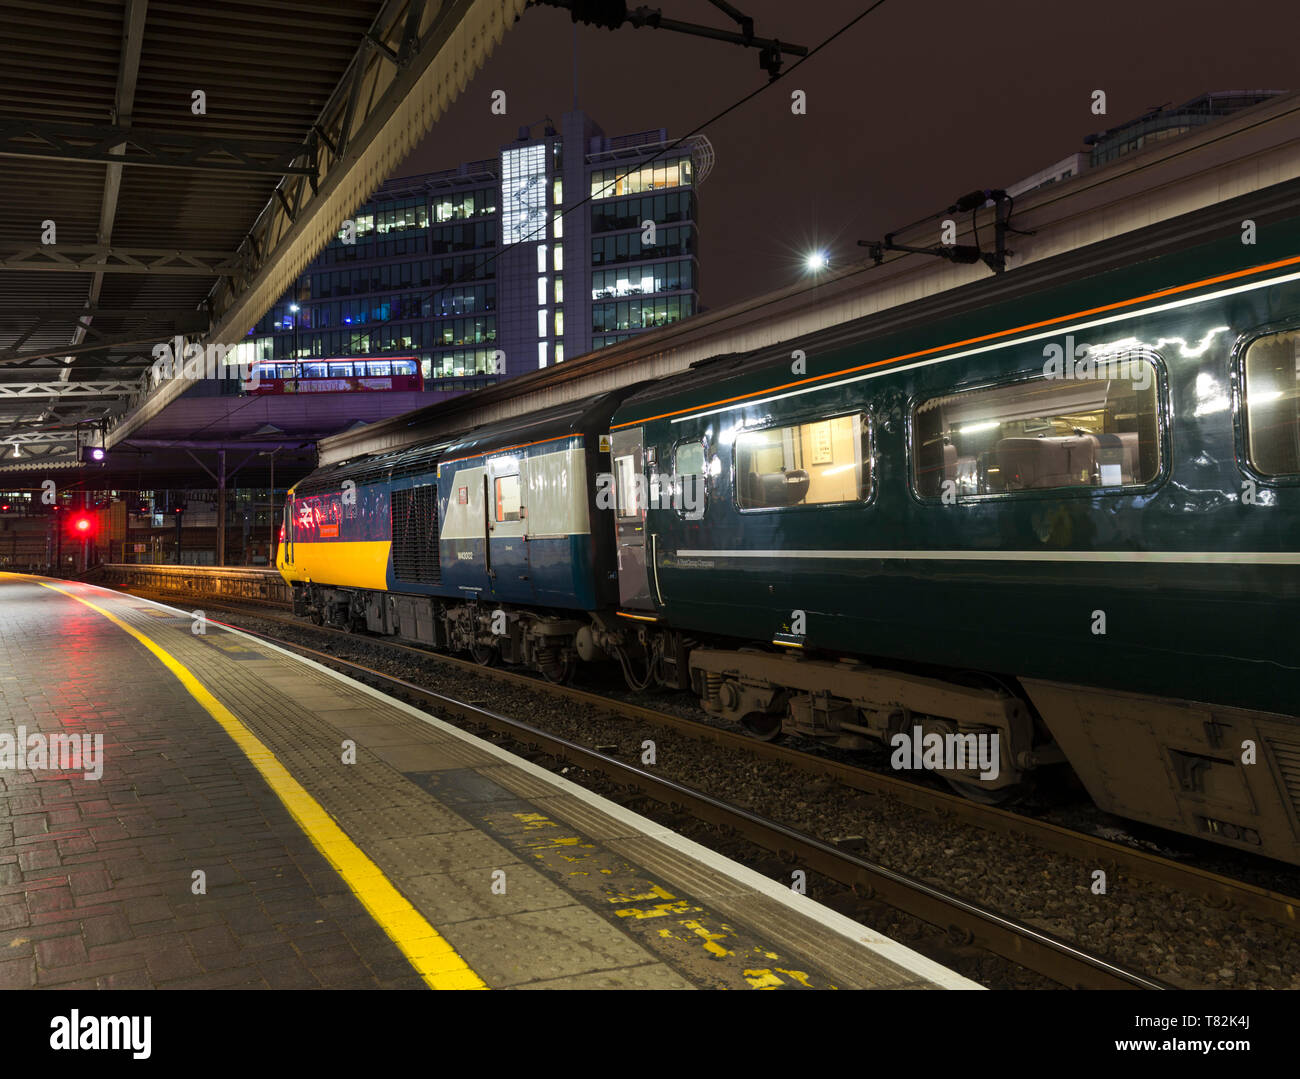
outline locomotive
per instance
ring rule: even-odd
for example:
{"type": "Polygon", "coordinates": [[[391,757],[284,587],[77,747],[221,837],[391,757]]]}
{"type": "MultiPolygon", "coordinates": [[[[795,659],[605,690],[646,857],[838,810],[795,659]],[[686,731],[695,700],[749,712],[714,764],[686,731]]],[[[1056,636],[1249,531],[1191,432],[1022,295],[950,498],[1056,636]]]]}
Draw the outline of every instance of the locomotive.
{"type": "Polygon", "coordinates": [[[791,731],[851,748],[913,735],[992,739],[998,766],[944,760],[935,770],[964,795],[991,802],[1013,797],[1038,770],[1067,762],[1098,806],[1117,815],[1300,864],[1300,546],[1300,217],[1291,188],[1262,193],[752,354],[716,356],[683,373],[319,469],[291,490],[277,563],[304,617],[531,668],[562,682],[583,662],[616,662],[634,689],[656,685],[694,691],[704,708],[766,739],[791,731]],[[1258,243],[1241,243],[1240,220],[1258,219],[1258,243]]]}

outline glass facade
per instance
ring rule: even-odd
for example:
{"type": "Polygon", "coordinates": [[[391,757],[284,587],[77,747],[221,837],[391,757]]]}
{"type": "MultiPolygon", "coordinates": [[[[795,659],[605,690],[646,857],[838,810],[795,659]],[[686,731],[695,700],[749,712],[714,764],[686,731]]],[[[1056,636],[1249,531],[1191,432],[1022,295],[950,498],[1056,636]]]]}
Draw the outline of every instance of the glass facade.
{"type": "Polygon", "coordinates": [[[657,230],[656,243],[652,246],[642,244],[642,231],[629,233],[611,234],[595,237],[591,241],[591,262],[593,266],[641,260],[654,257],[695,255],[695,232],[693,226],[674,226],[657,230]]]}
{"type": "Polygon", "coordinates": [[[690,291],[692,287],[694,262],[690,260],[670,261],[609,270],[592,270],[592,300],[599,300],[661,292],[690,291]]]}
{"type": "Polygon", "coordinates": [[[694,193],[690,191],[681,191],[668,194],[595,203],[591,208],[592,233],[622,229],[640,229],[646,220],[653,220],[658,225],[695,219],[695,202],[694,193]]]}
{"type": "Polygon", "coordinates": [[[546,144],[540,143],[507,150],[502,155],[501,193],[503,237],[506,243],[518,243],[540,234],[544,237],[547,212],[546,144]]]}
{"type": "Polygon", "coordinates": [[[456,219],[467,219],[496,213],[495,191],[491,187],[472,191],[434,197],[434,220],[439,223],[450,221],[456,219]]]}
{"type": "Polygon", "coordinates": [[[471,162],[446,172],[390,181],[346,222],[290,290],[255,326],[237,350],[242,361],[335,361],[400,352],[417,355],[425,390],[450,393],[472,389],[600,348],[692,315],[698,308],[697,209],[692,158],[679,150],[665,154],[666,132],[648,132],[608,140],[583,114],[567,114],[563,132],[506,146],[495,160],[471,162]],[[520,263],[505,257],[515,244],[533,248],[520,263]]]}
{"type": "Polygon", "coordinates": [[[590,194],[593,199],[617,197],[665,188],[691,186],[692,164],[690,156],[676,156],[638,166],[632,165],[607,168],[591,173],[590,194]]]}
{"type": "Polygon", "coordinates": [[[694,303],[692,295],[646,298],[615,303],[595,304],[592,309],[592,331],[604,333],[614,331],[659,327],[691,316],[694,312],[694,303]]]}

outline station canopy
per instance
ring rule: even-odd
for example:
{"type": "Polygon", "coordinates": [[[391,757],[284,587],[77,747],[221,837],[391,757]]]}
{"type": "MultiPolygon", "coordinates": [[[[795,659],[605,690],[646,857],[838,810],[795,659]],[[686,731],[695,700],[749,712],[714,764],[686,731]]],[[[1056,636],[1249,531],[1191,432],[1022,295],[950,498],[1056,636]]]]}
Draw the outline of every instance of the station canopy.
{"type": "Polygon", "coordinates": [[[188,386],[177,380],[153,386],[146,376],[156,344],[182,336],[192,343],[237,343],[356,209],[425,135],[521,13],[526,0],[283,0],[274,4],[203,0],[69,0],[65,2],[0,4],[0,463],[0,484],[15,484],[76,464],[77,443],[119,444],[163,414],[188,386]]]}

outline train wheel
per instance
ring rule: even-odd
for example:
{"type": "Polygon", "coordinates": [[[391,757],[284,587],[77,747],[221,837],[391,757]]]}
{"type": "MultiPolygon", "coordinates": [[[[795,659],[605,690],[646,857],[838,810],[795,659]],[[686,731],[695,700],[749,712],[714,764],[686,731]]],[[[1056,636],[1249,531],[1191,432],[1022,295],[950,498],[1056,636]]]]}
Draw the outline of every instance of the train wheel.
{"type": "Polygon", "coordinates": [[[976,783],[944,778],[945,781],[954,792],[971,801],[986,805],[1002,805],[1015,799],[1022,791],[1019,784],[997,789],[990,789],[976,783]]]}
{"type": "Polygon", "coordinates": [[[782,734],[783,715],[754,711],[742,717],[740,721],[742,727],[753,737],[762,741],[774,741],[782,734]]]}
{"type": "Polygon", "coordinates": [[[576,669],[576,661],[572,655],[561,656],[551,653],[544,658],[540,665],[540,671],[547,682],[558,685],[567,684],[572,677],[576,669]]]}

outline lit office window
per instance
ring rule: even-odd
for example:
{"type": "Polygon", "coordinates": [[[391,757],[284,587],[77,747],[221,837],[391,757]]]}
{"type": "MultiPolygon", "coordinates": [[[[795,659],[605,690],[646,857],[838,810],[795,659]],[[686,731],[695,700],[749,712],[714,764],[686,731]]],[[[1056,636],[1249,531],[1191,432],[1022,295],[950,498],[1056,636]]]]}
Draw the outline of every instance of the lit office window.
{"type": "Polygon", "coordinates": [[[544,308],[538,311],[538,338],[544,338],[547,336],[548,310],[544,308]]]}
{"type": "Polygon", "coordinates": [[[553,179],[553,203],[558,206],[562,204],[563,198],[562,180],[559,178],[553,179]]]}
{"type": "Polygon", "coordinates": [[[561,211],[554,211],[552,222],[552,237],[556,239],[562,238],[563,234],[563,216],[561,211]]]}
{"type": "Polygon", "coordinates": [[[564,361],[564,344],[558,341],[555,345],[555,363],[559,364],[564,361]]]}
{"type": "Polygon", "coordinates": [[[563,336],[564,332],[564,317],[562,309],[556,309],[554,317],[554,332],[557,337],[563,336]]]}
{"type": "Polygon", "coordinates": [[[545,244],[539,244],[537,247],[537,273],[545,273],[547,270],[547,249],[545,244]]]}
{"type": "Polygon", "coordinates": [[[562,303],[564,299],[563,292],[563,278],[556,276],[554,284],[554,302],[558,304],[562,303]]]}
{"type": "Polygon", "coordinates": [[[563,247],[560,243],[553,246],[553,255],[554,269],[557,273],[563,270],[563,247]]]}
{"type": "Polygon", "coordinates": [[[547,352],[548,346],[546,341],[538,341],[538,367],[543,368],[547,366],[547,352]]]}
{"type": "Polygon", "coordinates": [[[651,163],[639,167],[634,166],[629,170],[625,167],[593,171],[590,180],[590,196],[594,199],[624,196],[652,190],[690,185],[692,177],[692,165],[689,156],[670,160],[651,163]]]}
{"type": "Polygon", "coordinates": [[[537,279],[537,286],[538,298],[537,302],[539,306],[547,304],[547,277],[542,276],[537,279]]]}

